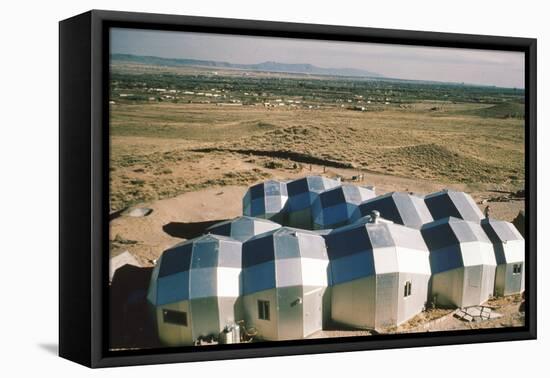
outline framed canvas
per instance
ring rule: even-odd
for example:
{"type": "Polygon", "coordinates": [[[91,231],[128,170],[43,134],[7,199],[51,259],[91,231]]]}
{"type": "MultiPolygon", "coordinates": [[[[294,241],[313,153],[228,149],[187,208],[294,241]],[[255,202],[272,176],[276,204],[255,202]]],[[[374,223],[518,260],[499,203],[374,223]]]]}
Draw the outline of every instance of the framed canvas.
{"type": "Polygon", "coordinates": [[[103,11],[94,10],[60,22],[60,175],[59,356],[92,367],[145,364],[531,339],[536,338],[536,39],[103,11]]]}

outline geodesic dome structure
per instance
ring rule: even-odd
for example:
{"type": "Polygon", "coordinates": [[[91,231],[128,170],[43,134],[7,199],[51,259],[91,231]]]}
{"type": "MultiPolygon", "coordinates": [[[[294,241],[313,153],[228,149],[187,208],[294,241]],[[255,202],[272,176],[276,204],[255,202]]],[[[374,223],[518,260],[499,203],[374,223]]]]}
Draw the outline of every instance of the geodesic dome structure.
{"type": "Polygon", "coordinates": [[[306,229],[313,229],[313,217],[311,211],[312,204],[320,193],[332,188],[337,187],[341,185],[339,180],[335,180],[321,176],[307,176],[287,183],[288,194],[287,225],[291,227],[306,229]]]}
{"type": "Polygon", "coordinates": [[[233,239],[216,235],[204,235],[197,238],[178,244],[164,252],[158,261],[153,271],[148,291],[147,299],[155,308],[158,333],[160,340],[166,345],[191,345],[200,337],[217,336],[225,326],[233,323],[239,318],[237,301],[240,294],[241,252],[242,243],[233,239]]]}
{"type": "Polygon", "coordinates": [[[323,237],[313,232],[283,227],[254,237],[243,244],[242,265],[242,288],[244,315],[246,324],[257,328],[259,337],[266,340],[278,340],[301,339],[321,329],[324,321],[329,314],[322,310],[328,308],[324,304],[326,300],[328,258],[323,237]]]}
{"type": "Polygon", "coordinates": [[[278,223],[283,224],[285,220],[285,209],[288,198],[286,183],[274,180],[270,180],[250,187],[243,198],[243,215],[253,217],[268,219],[272,220],[278,223]]]}
{"type": "Polygon", "coordinates": [[[452,217],[466,220],[469,221],[478,222],[485,217],[484,216],[471,196],[467,193],[449,190],[445,190],[434,193],[424,196],[424,200],[434,220],[452,217]]]}
{"type": "Polygon", "coordinates": [[[494,292],[496,261],[492,244],[479,223],[467,221],[451,217],[438,220],[424,225],[421,230],[425,241],[430,251],[430,261],[432,273],[431,296],[435,297],[435,301],[438,305],[447,306],[465,307],[479,305],[487,301],[494,292]]]}
{"type": "Polygon", "coordinates": [[[362,216],[367,216],[373,211],[379,211],[381,217],[395,223],[419,229],[424,224],[433,221],[431,214],[426,205],[423,198],[415,195],[399,192],[392,192],[369,199],[363,202],[359,207],[362,216]]]}
{"type": "Polygon", "coordinates": [[[217,223],[207,229],[206,232],[213,234],[226,236],[243,242],[256,235],[282,227],[277,223],[264,219],[245,216],[241,216],[230,220],[217,223]]]}
{"type": "Polygon", "coordinates": [[[489,218],[482,221],[481,224],[486,233],[493,245],[497,265],[495,281],[495,295],[504,296],[521,293],[524,289],[525,241],[519,232],[513,224],[508,222],[489,218]]]}
{"type": "Polygon", "coordinates": [[[419,230],[381,220],[376,223],[365,223],[361,222],[337,229],[325,236],[330,261],[331,307],[331,319],[337,323],[357,328],[376,329],[399,325],[422,311],[428,298],[428,286],[430,275],[429,251],[419,230]]]}
{"type": "Polygon", "coordinates": [[[375,190],[353,185],[343,185],[325,191],[319,194],[315,199],[312,206],[313,224],[313,229],[324,229],[335,228],[352,223],[361,217],[361,213],[359,209],[359,205],[366,200],[375,197],[375,190]]]}

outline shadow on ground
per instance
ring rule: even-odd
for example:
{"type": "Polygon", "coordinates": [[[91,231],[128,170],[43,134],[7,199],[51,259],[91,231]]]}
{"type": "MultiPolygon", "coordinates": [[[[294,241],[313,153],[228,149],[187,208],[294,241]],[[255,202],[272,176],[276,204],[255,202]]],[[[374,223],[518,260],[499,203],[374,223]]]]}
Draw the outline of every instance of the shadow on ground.
{"type": "Polygon", "coordinates": [[[241,154],[268,157],[273,158],[288,159],[296,162],[308,164],[314,164],[331,167],[340,168],[354,168],[350,163],[345,163],[328,159],[320,158],[310,155],[302,153],[283,150],[266,150],[244,149],[228,149],[213,147],[215,148],[205,148],[193,149],[190,151],[207,153],[212,152],[235,152],[241,154]]]}
{"type": "Polygon", "coordinates": [[[38,344],[38,347],[49,353],[57,356],[59,352],[58,344],[56,343],[42,343],[38,344]]]}
{"type": "Polygon", "coordinates": [[[163,226],[163,231],[172,237],[176,237],[186,239],[191,239],[200,236],[205,233],[206,229],[211,226],[215,224],[226,220],[224,219],[220,220],[216,220],[197,222],[181,223],[183,222],[172,222],[167,224],[163,226]]]}

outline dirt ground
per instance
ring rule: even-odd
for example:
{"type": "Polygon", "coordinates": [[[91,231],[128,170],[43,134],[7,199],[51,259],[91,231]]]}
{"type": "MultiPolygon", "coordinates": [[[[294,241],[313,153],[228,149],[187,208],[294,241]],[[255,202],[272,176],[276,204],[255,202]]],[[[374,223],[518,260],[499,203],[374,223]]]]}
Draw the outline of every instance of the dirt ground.
{"type": "MultiPolygon", "coordinates": [[[[242,199],[248,187],[241,185],[231,185],[227,186],[216,186],[186,193],[170,198],[139,204],[133,207],[146,207],[153,210],[151,214],[145,217],[132,217],[122,214],[111,221],[111,256],[126,250],[133,254],[144,266],[152,265],[153,260],[158,258],[165,249],[181,241],[198,236],[208,227],[216,222],[242,215],[242,199]]],[[[424,194],[446,188],[452,188],[458,190],[468,190],[468,184],[457,184],[447,185],[425,180],[413,179],[365,172],[353,169],[337,168],[325,169],[321,166],[309,165],[294,171],[265,169],[265,175],[277,179],[291,179],[310,174],[321,174],[332,176],[350,177],[363,173],[365,179],[361,182],[352,182],[361,185],[375,185],[378,195],[391,191],[406,191],[424,194]]],[[[471,193],[482,211],[488,203],[491,209],[491,217],[512,221],[524,205],[524,200],[505,198],[498,192],[485,190],[471,193]],[[481,202],[492,198],[500,199],[500,201],[481,202]]],[[[240,164],[229,160],[226,164],[240,164]]],[[[240,165],[246,165],[242,161],[240,165]]]]}
{"type": "Polygon", "coordinates": [[[519,327],[525,325],[524,313],[519,311],[521,300],[521,295],[513,295],[513,296],[493,298],[486,302],[484,305],[491,307],[493,311],[503,316],[499,318],[481,321],[467,322],[459,319],[453,315],[454,310],[436,309],[424,312],[402,325],[387,331],[389,333],[435,332],[439,331],[460,330],[509,327],[519,327]]]}
{"type": "Polygon", "coordinates": [[[132,217],[123,215],[111,221],[112,256],[127,249],[145,266],[151,265],[153,260],[159,257],[164,250],[183,240],[189,239],[200,235],[207,227],[216,222],[234,217],[241,213],[242,207],[240,199],[246,191],[246,187],[236,186],[210,188],[195,192],[189,192],[170,199],[166,199],[140,205],[152,209],[152,213],[145,217],[132,217]]]}

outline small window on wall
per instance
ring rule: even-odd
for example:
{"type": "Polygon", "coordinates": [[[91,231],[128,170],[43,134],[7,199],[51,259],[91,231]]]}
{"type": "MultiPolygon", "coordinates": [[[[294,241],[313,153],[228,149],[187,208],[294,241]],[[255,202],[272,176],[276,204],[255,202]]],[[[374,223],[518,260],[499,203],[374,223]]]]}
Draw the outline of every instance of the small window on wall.
{"type": "Polygon", "coordinates": [[[187,314],[186,312],[178,311],[163,309],[163,319],[164,323],[174,324],[177,325],[186,326],[188,325],[187,320],[187,314]]]}
{"type": "Polygon", "coordinates": [[[404,289],[404,297],[407,297],[411,295],[412,285],[411,281],[407,281],[405,284],[404,289]]]}
{"type": "Polygon", "coordinates": [[[258,318],[262,320],[270,320],[270,305],[269,301],[262,300],[258,300],[258,318]]]}
{"type": "Polygon", "coordinates": [[[513,267],[513,274],[520,274],[522,270],[522,264],[514,264],[513,267]]]}

